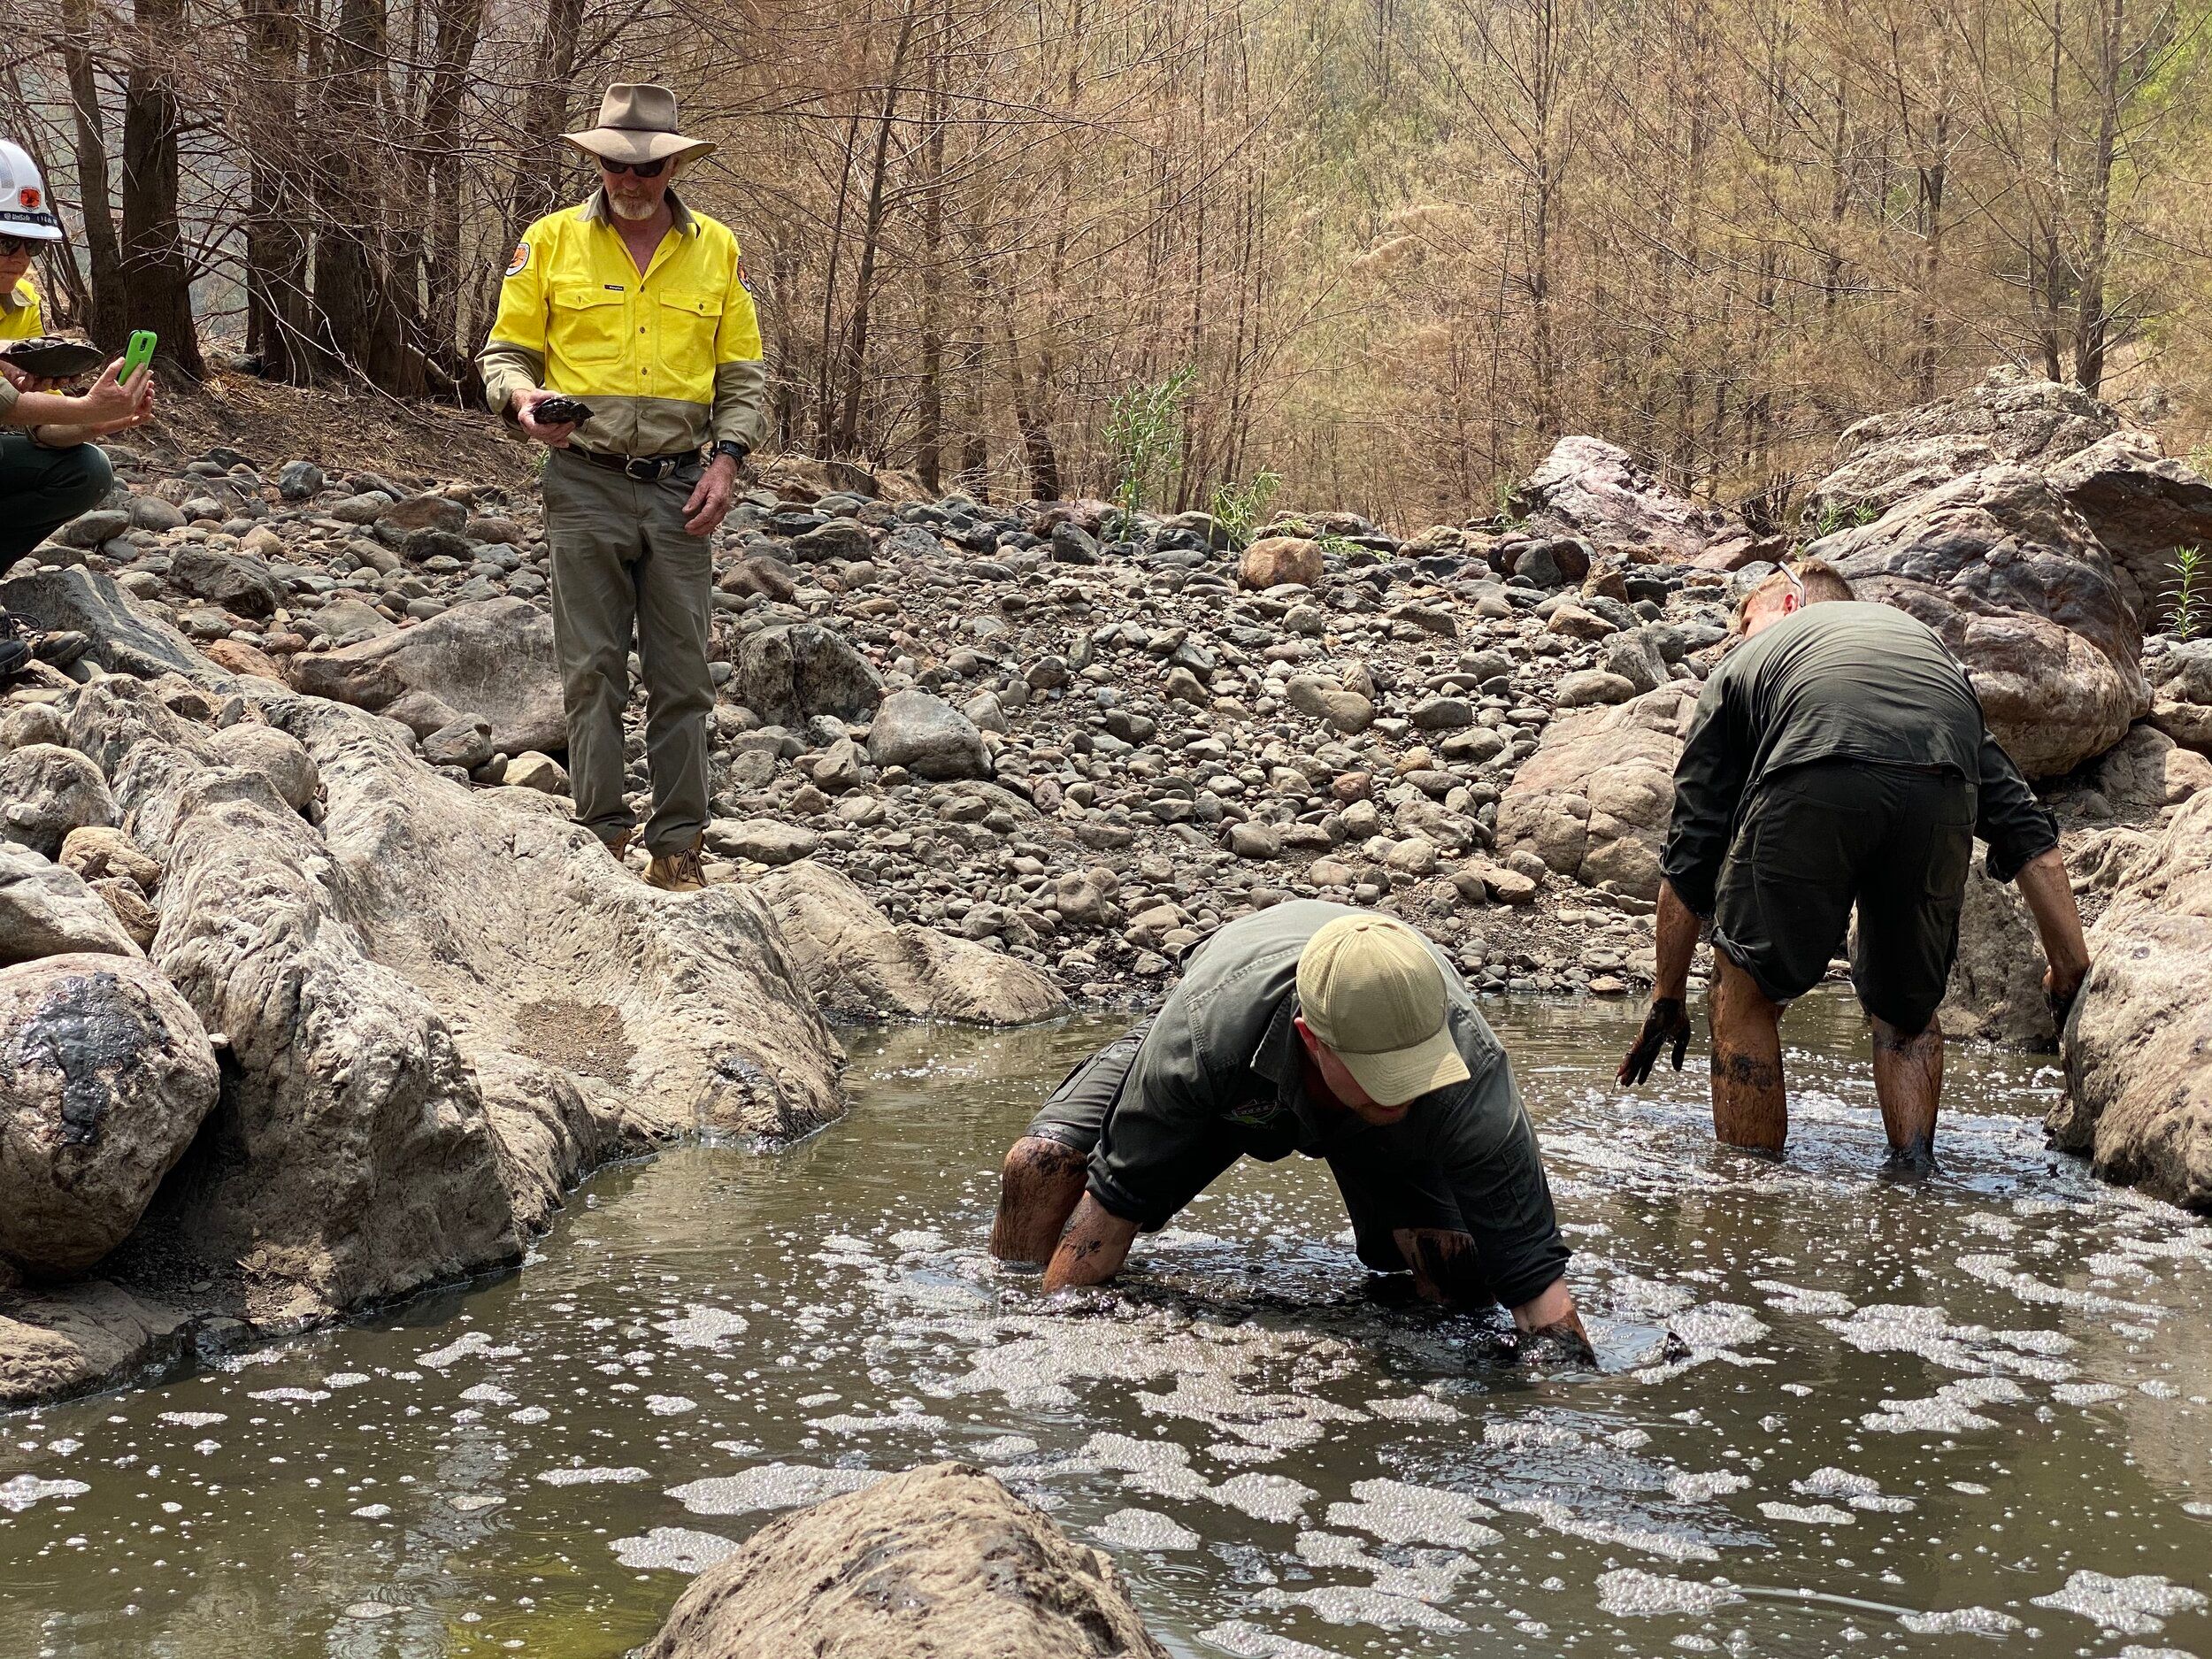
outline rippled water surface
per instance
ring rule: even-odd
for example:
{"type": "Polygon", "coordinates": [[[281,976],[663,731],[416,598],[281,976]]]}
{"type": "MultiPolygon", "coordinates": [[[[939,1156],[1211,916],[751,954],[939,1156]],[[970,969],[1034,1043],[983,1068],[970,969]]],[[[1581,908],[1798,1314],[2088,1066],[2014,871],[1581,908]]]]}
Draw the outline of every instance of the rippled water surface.
{"type": "Polygon", "coordinates": [[[1094,1022],[1005,1036],[909,1029],[854,1037],[854,1114],[785,1155],[695,1148],[594,1181],[517,1279],[411,1308],[403,1318],[312,1336],[166,1386],[0,1419],[0,1655],[387,1658],[521,1652],[550,1659],[611,1659],[649,1635],[693,1572],[782,1508],[946,1456],[984,1463],[1123,1562],[1152,1626],[1178,1655],[1310,1659],[1407,1654],[2032,1654],[2212,1659],[2212,1232],[2045,1151],[2039,1123],[2054,1080],[2026,1060],[1953,1056],[1941,1177],[1917,1188],[1885,1183],[1862,1035],[1840,1002],[1820,998],[1790,1018],[1797,1110],[1786,1164],[1716,1150],[1696,1070],[1627,1096],[1609,1081],[1632,1011],[1588,1002],[1494,1007],[1540,1124],[1605,1374],[1522,1374],[1499,1360],[1490,1325],[1398,1306],[1357,1265],[1324,1165],[1247,1164],[1135,1256],[1125,1285],[1063,1309],[983,1255],[997,1158],[1045,1087],[1113,1027],[1094,1022]]]}

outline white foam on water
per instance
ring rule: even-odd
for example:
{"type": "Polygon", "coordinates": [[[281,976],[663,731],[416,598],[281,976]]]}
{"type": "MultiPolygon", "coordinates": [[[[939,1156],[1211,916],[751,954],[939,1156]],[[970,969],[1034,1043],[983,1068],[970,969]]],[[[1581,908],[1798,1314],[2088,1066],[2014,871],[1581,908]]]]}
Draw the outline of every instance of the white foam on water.
{"type": "Polygon", "coordinates": [[[1502,1534],[1476,1519],[1494,1516],[1495,1511],[1476,1498],[1459,1493],[1386,1479],[1374,1479],[1356,1482],[1351,1489],[1355,1502],[1333,1502],[1325,1515],[1329,1525],[1352,1528],[1391,1543],[1433,1545],[1455,1549],[1482,1548],[1502,1542],[1502,1534]]]}
{"type": "Polygon", "coordinates": [[[1839,1525],[1855,1524],[1855,1518],[1849,1511],[1827,1504],[1801,1506],[1776,1502],[1762,1502],[1758,1506],[1760,1512],[1769,1520],[1815,1525],[1839,1525]]]}
{"type": "Polygon", "coordinates": [[[448,1494],[444,1499],[445,1503],[457,1512],[465,1515],[475,1514],[503,1505],[505,1499],[496,1494],[476,1493],[448,1494]]]}
{"type": "Polygon", "coordinates": [[[1199,1639],[1240,1659],[1347,1659],[1342,1654],[1271,1632],[1243,1620],[1227,1620],[1201,1632],[1199,1639]]]}
{"type": "Polygon", "coordinates": [[[2184,1586],[2173,1585],[2162,1576],[2147,1574],[2117,1578],[2085,1570],[2074,1572],[2061,1590],[2032,1599],[2034,1605],[2068,1612],[2094,1622],[2108,1632],[2128,1635],[2154,1635],[2162,1629],[2165,1618],[2206,1607],[2206,1594],[2184,1586]]]}
{"type": "Polygon", "coordinates": [[[1247,1472],[1212,1486],[1205,1494],[1215,1502],[1260,1520],[1288,1524],[1302,1517],[1305,1504],[1318,1495],[1314,1489],[1282,1475],[1247,1472]]]}
{"type": "Polygon", "coordinates": [[[649,1394],[643,1402],[648,1412],[656,1416],[672,1416],[687,1414],[697,1409],[696,1402],[681,1395],[649,1394]]]}
{"type": "Polygon", "coordinates": [[[322,1380],[323,1386],[334,1390],[362,1386],[370,1383],[373,1379],[367,1373],[350,1371],[342,1371],[326,1376],[322,1380]]]}
{"type": "Polygon", "coordinates": [[[1700,1616],[1743,1599],[1738,1592],[1727,1586],[1696,1583],[1650,1573],[1639,1569],[1624,1568],[1607,1571],[1598,1578],[1599,1606],[1603,1612],[1617,1617],[1700,1616]]]}
{"type": "Polygon", "coordinates": [[[1200,1534],[1161,1512],[1132,1507],[1115,1510],[1088,1530],[1092,1537],[1111,1548],[1141,1551],[1180,1551],[1198,1548],[1202,1541],[1200,1534]]]}
{"type": "Polygon", "coordinates": [[[1985,1405],[2025,1403],[2029,1397],[2017,1384],[2001,1377],[1968,1378],[1943,1386],[1933,1397],[1904,1401],[1883,1400],[1876,1412],[1862,1415],[1860,1425],[1868,1430],[1883,1432],[1956,1434],[1999,1426],[1995,1420],[1982,1415],[1975,1409],[1985,1405]]]}
{"type": "Polygon", "coordinates": [[[480,1383],[465,1389],[458,1397],[472,1403],[493,1405],[513,1404],[516,1396],[490,1383],[480,1383]]]}
{"type": "Polygon", "coordinates": [[[2051,1285],[2014,1268],[2014,1259],[2008,1256],[1969,1254],[1957,1258],[1956,1265],[1969,1275],[2008,1293],[2025,1303],[2063,1306],[2083,1311],[2124,1315],[2155,1322],[2166,1317],[2164,1309],[2108,1297],[2098,1293],[2051,1285]]]}
{"type": "Polygon", "coordinates": [[[378,1519],[389,1516],[392,1512],[391,1506],[381,1503],[372,1503],[357,1507],[349,1512],[354,1517],[366,1519],[378,1519]]]}
{"type": "Polygon", "coordinates": [[[739,1548],[734,1541],[713,1533],[685,1528],[655,1527],[643,1535],[613,1540],[611,1546],[620,1565],[633,1570],[672,1571],[694,1577],[725,1559],[739,1548]]]}
{"type": "Polygon", "coordinates": [[[303,1404],[314,1403],[332,1397],[330,1391],[287,1386],[250,1393],[247,1398],[262,1402],[303,1404]]]}
{"type": "Polygon", "coordinates": [[[1667,1485],[1668,1494],[1678,1502],[1690,1503],[1704,1502],[1748,1488],[1753,1484],[1749,1478],[1732,1471],[1713,1471],[1701,1473],[1678,1473],[1669,1479],[1667,1485]]]}
{"type": "Polygon", "coordinates": [[[442,1371],[470,1356],[486,1355],[493,1345],[490,1336],[482,1331],[470,1331],[445,1348],[418,1355],[415,1363],[431,1369],[442,1371]]]}
{"type": "Polygon", "coordinates": [[[685,1348],[718,1349],[723,1341],[747,1332],[750,1324],[742,1315],[707,1304],[690,1303],[682,1317],[660,1323],[655,1327],[667,1335],[675,1347],[685,1348]]]}
{"type": "Polygon", "coordinates": [[[83,1495],[92,1490],[87,1483],[72,1479],[45,1479],[26,1473],[0,1483],[0,1509],[12,1513],[19,1513],[44,1500],[83,1495]]]}
{"type": "Polygon", "coordinates": [[[1273,1588],[1262,1591],[1253,1600],[1259,1605],[1273,1609],[1304,1607],[1328,1623],[1345,1625],[1369,1624],[1393,1631],[1409,1628],[1434,1633],[1455,1633],[1468,1628],[1463,1620],[1423,1601],[1369,1588],[1351,1586],[1325,1586],[1294,1592],[1273,1588]]]}
{"type": "Polygon", "coordinates": [[[669,1494],[692,1513],[714,1516],[732,1516],[807,1504],[868,1487],[884,1477],[878,1471],[774,1463],[748,1470],[734,1476],[699,1479],[671,1489],[669,1494]]]}
{"type": "Polygon", "coordinates": [[[157,1421],[167,1425],[186,1428],[199,1428],[215,1425],[227,1420],[227,1414],[220,1412],[197,1411],[167,1411],[157,1415],[157,1421]]]}
{"type": "Polygon", "coordinates": [[[1366,1409],[1377,1417],[1393,1421],[1409,1423],[1442,1423],[1460,1420],[1465,1415],[1455,1407],[1426,1394],[1417,1394],[1407,1397],[1371,1399],[1364,1402],[1366,1409]]]}
{"type": "Polygon", "coordinates": [[[1960,1633],[1995,1637],[2023,1628],[2022,1620],[2003,1612],[1979,1606],[1941,1611],[1904,1613],[1898,1621],[1904,1629],[1916,1634],[1941,1634],[1960,1633]]]}
{"type": "Polygon", "coordinates": [[[611,1467],[557,1468],[539,1473],[536,1478],[540,1482],[555,1486],[606,1484],[630,1484],[650,1479],[649,1471],[634,1466],[611,1467]]]}
{"type": "Polygon", "coordinates": [[[939,1416],[910,1409],[889,1413],[872,1415],[843,1414],[809,1420],[809,1426],[833,1434],[848,1435],[904,1429],[936,1432],[947,1427],[947,1420],[939,1416]]]}
{"type": "Polygon", "coordinates": [[[1855,1304],[1847,1297],[1832,1291],[1801,1287],[1775,1279],[1754,1280],[1754,1288],[1768,1293],[1766,1304],[1786,1315],[1845,1317],[1855,1311],[1855,1304]]]}
{"type": "Polygon", "coordinates": [[[2108,1383],[2088,1382],[2085,1383],[2062,1383],[2051,1389],[2051,1398],[2058,1403],[2078,1407],[2085,1407],[2106,1402],[2124,1397],[2126,1390],[2108,1383]]]}
{"type": "Polygon", "coordinates": [[[1493,1492],[1487,1494],[1502,1510],[1531,1516],[1555,1532],[1602,1544],[1613,1544],[1675,1561],[1709,1561],[1720,1559],[1712,1545],[1678,1532],[1640,1528],[1610,1521],[1580,1517],[1564,1503],[1555,1500],[1517,1498],[1493,1492]]]}
{"type": "Polygon", "coordinates": [[[986,1440],[968,1448],[968,1455],[979,1462],[988,1463],[1007,1463],[1033,1455],[1040,1449],[1039,1443],[1029,1436],[1005,1433],[986,1440]]]}
{"type": "Polygon", "coordinates": [[[1747,1307],[1717,1300],[1668,1317],[1667,1327],[1694,1351],[1730,1351],[1757,1340],[1768,1333],[1770,1328],[1747,1307]]]}
{"type": "Polygon", "coordinates": [[[528,1425],[540,1424],[549,1420],[551,1414],[549,1409],[541,1406],[526,1406],[509,1413],[507,1420],[520,1425],[528,1425]]]}
{"type": "Polygon", "coordinates": [[[1607,1283],[1604,1294],[1612,1310],[1622,1317],[1663,1321],[1694,1306],[1698,1294],[1689,1287],[1630,1273],[1620,1273],[1607,1283]]]}
{"type": "Polygon", "coordinates": [[[1582,1446],[1585,1436],[1574,1429],[1531,1418],[1486,1422],[1481,1437],[1487,1447],[1512,1449],[1571,1449],[1582,1446]]]}

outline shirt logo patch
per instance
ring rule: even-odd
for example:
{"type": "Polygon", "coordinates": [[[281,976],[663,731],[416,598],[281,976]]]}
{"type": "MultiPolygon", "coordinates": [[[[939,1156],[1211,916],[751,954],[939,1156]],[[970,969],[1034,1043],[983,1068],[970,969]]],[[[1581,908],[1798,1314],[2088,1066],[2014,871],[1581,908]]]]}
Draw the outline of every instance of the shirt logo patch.
{"type": "Polygon", "coordinates": [[[741,285],[750,296],[754,291],[749,273],[741,260],[736,268],[737,280],[741,285]]]}
{"type": "Polygon", "coordinates": [[[517,244],[505,270],[505,277],[511,278],[522,273],[527,266],[532,253],[531,246],[526,242],[517,244]]]}

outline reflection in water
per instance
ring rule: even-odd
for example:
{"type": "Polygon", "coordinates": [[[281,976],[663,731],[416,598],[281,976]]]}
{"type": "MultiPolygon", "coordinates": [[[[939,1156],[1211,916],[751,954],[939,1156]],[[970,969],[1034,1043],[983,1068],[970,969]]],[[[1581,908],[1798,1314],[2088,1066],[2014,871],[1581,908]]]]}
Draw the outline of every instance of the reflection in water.
{"type": "Polygon", "coordinates": [[[1043,1090],[1118,1022],[996,1035],[910,1028],[855,1036],[853,1117],[781,1156],[703,1147],[607,1173],[572,1205],[523,1275],[362,1327],[317,1334],[169,1386],[0,1419],[0,1654],[203,1659],[410,1659],[496,1654],[612,1659],[647,1636],[692,1572],[779,1510],[933,1457],[981,1462],[1124,1561],[1153,1625],[1178,1655],[1961,1652],[2194,1653],[2210,1659],[2212,1233],[2174,1210],[2098,1186],[2044,1148],[2038,1122],[2054,1079],[2023,1060],[1954,1053],[1939,1177],[1918,1187],[1886,1183],[1860,1030],[1840,1001],[1819,997],[1790,1017],[1795,1094],[1790,1159],[1778,1165],[1713,1146],[1698,1070],[1627,1095],[1609,1080],[1632,1010],[1589,1003],[1513,1004],[1498,1014],[1542,1133],[1605,1371],[1525,1374],[1499,1356],[1501,1323],[1415,1309],[1361,1270],[1323,1165],[1243,1165],[1163,1234],[1140,1242],[1126,1284],[1050,1305],[983,1256],[997,1158],[1043,1090]]]}

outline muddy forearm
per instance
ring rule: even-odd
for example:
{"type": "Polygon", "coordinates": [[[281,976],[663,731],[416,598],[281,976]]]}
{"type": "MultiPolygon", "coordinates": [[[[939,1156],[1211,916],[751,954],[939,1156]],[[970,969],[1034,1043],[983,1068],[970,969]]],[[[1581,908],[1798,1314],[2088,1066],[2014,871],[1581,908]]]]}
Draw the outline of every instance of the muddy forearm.
{"type": "Polygon", "coordinates": [[[1087,1193],[1079,1203],[1046,1270],[1042,1287],[1048,1294],[1069,1287],[1098,1284],[1110,1278],[1121,1268],[1138,1229],[1137,1224],[1112,1215],[1087,1193]]]}
{"type": "Polygon", "coordinates": [[[2068,990],[2086,972],[2089,956],[2078,909],[2069,881],[2062,853],[2055,847],[2032,858],[2018,873],[2015,880],[2030,910],[2055,982],[2068,990]]]}
{"type": "Polygon", "coordinates": [[[1655,930],[1655,997],[1681,1000],[1686,997],[1688,976],[1701,928],[1701,920],[1677,893],[1671,881],[1661,881],[1655,930]]]}

